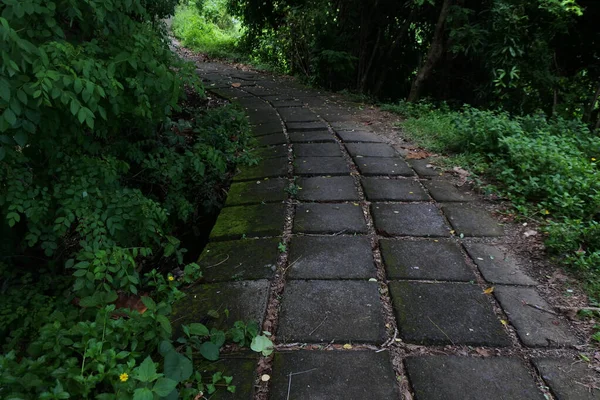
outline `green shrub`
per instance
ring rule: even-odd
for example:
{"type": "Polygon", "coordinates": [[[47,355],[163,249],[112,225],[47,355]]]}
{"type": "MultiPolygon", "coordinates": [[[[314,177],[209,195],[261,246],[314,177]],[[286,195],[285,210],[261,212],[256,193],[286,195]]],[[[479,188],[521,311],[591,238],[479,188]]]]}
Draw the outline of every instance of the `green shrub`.
{"type": "Polygon", "coordinates": [[[56,399],[67,398],[146,398],[176,396],[176,386],[182,398],[193,398],[203,389],[212,392],[217,381],[229,387],[230,380],[218,375],[212,383],[192,372],[193,351],[212,361],[227,338],[242,345],[257,335],[257,328],[237,327],[227,333],[192,324],[175,351],[171,341],[172,328],[168,318],[172,303],[184,295],[177,287],[196,281],[201,275],[196,263],[185,264],[178,230],[220,207],[223,189],[235,164],[254,162],[245,150],[250,141],[248,122],[240,111],[231,107],[211,110],[183,108],[179,105],[186,92],[198,95],[195,103],[202,104],[203,91],[191,65],[184,64],[170,52],[161,19],[172,13],[175,0],[86,1],[6,0],[0,6],[0,230],[0,331],[4,353],[0,358],[0,397],[9,399],[26,398],[56,399]],[[142,313],[119,301],[138,298],[147,312],[142,313]]]}
{"type": "Polygon", "coordinates": [[[510,199],[520,212],[541,215],[546,220],[547,246],[549,251],[575,270],[583,273],[589,282],[590,294],[600,299],[600,273],[598,261],[600,254],[600,229],[598,223],[600,215],[600,184],[597,159],[600,154],[600,138],[592,133],[583,122],[558,118],[549,119],[542,114],[514,117],[505,112],[485,111],[466,106],[460,112],[437,108],[425,103],[419,104],[399,103],[385,108],[409,118],[402,124],[409,138],[436,152],[447,152],[455,155],[490,176],[502,194],[510,199]]]}
{"type": "Polygon", "coordinates": [[[218,0],[191,2],[177,6],[172,26],[173,33],[187,47],[207,54],[212,57],[230,57],[234,55],[238,41],[241,35],[241,28],[238,22],[227,13],[225,1],[218,0]]]}

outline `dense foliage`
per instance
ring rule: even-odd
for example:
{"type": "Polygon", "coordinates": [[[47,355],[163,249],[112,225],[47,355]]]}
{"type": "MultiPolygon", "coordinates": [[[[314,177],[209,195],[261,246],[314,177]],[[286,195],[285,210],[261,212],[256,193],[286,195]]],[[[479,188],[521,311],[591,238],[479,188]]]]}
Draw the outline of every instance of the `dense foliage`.
{"type": "Polygon", "coordinates": [[[583,122],[559,118],[549,119],[541,113],[522,117],[512,117],[506,112],[483,111],[466,106],[461,111],[453,111],[443,107],[437,108],[425,103],[416,104],[403,102],[386,108],[408,118],[402,125],[409,137],[420,144],[437,152],[450,153],[479,173],[487,173],[493,180],[499,193],[511,200],[521,215],[532,217],[545,222],[546,244],[550,252],[561,261],[583,276],[593,297],[598,301],[600,296],[600,179],[598,179],[600,154],[600,137],[591,133],[589,128],[583,122]]]}
{"type": "Polygon", "coordinates": [[[192,67],[179,61],[170,50],[161,19],[172,13],[177,0],[4,0],[0,5],[0,228],[0,336],[4,354],[0,356],[0,397],[8,399],[119,398],[147,399],[177,396],[176,386],[183,398],[193,398],[202,390],[213,391],[218,381],[229,387],[230,377],[201,377],[192,370],[192,349],[208,359],[215,359],[227,338],[241,344],[256,336],[258,327],[239,323],[228,333],[193,324],[185,329],[176,351],[170,340],[173,330],[168,318],[172,303],[184,295],[178,288],[202,276],[195,263],[186,264],[180,232],[220,206],[223,186],[235,164],[253,162],[246,150],[250,140],[248,124],[242,113],[230,107],[203,110],[202,89],[192,67]],[[193,95],[184,102],[186,86],[193,95]]]}
{"type": "Polygon", "coordinates": [[[177,6],[172,26],[173,34],[180,39],[185,46],[207,54],[212,57],[231,57],[237,50],[237,45],[242,33],[240,23],[228,13],[226,5],[227,0],[189,0],[177,6]]]}

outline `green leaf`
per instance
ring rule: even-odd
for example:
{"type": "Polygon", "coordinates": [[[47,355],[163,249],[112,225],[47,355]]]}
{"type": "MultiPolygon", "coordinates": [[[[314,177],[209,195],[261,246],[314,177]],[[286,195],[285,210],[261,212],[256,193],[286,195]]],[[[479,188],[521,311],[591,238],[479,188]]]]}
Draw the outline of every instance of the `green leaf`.
{"type": "Polygon", "coordinates": [[[158,315],[156,318],[156,319],[164,330],[166,331],[168,335],[171,335],[172,331],[172,327],[170,322],[166,316],[162,315],[158,315]]]}
{"type": "Polygon", "coordinates": [[[184,355],[180,354],[173,350],[166,354],[164,361],[164,373],[166,377],[174,380],[180,382],[187,380],[191,376],[193,372],[193,365],[191,361],[186,357],[184,355]]]}
{"type": "Polygon", "coordinates": [[[204,325],[200,323],[193,323],[189,325],[189,331],[191,335],[204,336],[208,336],[209,332],[208,328],[204,325]]]}
{"type": "Polygon", "coordinates": [[[152,311],[156,310],[156,304],[153,299],[149,298],[151,297],[143,296],[141,299],[143,303],[148,309],[152,311]]]}
{"type": "Polygon", "coordinates": [[[12,110],[8,108],[3,113],[4,118],[9,125],[14,125],[16,122],[16,116],[12,110]]]}
{"type": "Polygon", "coordinates": [[[253,351],[262,353],[265,357],[269,355],[273,352],[273,344],[271,340],[265,336],[261,335],[255,337],[252,341],[250,346],[253,351]]]}
{"type": "Polygon", "coordinates": [[[163,397],[168,395],[174,390],[177,385],[177,381],[167,378],[159,378],[154,385],[152,390],[158,395],[163,397]]]}
{"type": "Polygon", "coordinates": [[[205,342],[200,346],[199,350],[201,355],[208,360],[213,361],[214,361],[218,360],[219,356],[219,349],[216,345],[211,342],[205,342]]]}
{"type": "Polygon", "coordinates": [[[76,94],[78,94],[81,92],[83,88],[83,84],[81,79],[80,78],[76,78],[74,82],[74,89],[76,94]]]}
{"type": "Polygon", "coordinates": [[[2,147],[0,147],[0,161],[2,161],[4,159],[6,154],[6,150],[2,147]]]}
{"type": "Polygon", "coordinates": [[[134,393],[133,400],[153,400],[154,396],[151,390],[147,388],[139,388],[134,391],[134,393]]]}
{"type": "Polygon", "coordinates": [[[8,103],[10,101],[11,95],[11,90],[9,82],[4,79],[0,79],[0,96],[4,101],[8,103]]]}
{"type": "Polygon", "coordinates": [[[27,144],[28,138],[28,137],[27,133],[20,131],[13,136],[13,138],[18,145],[22,147],[23,147],[27,144]]]}
{"type": "Polygon", "coordinates": [[[137,369],[136,379],[142,382],[150,382],[157,378],[156,368],[155,364],[149,356],[148,356],[137,369]]]}

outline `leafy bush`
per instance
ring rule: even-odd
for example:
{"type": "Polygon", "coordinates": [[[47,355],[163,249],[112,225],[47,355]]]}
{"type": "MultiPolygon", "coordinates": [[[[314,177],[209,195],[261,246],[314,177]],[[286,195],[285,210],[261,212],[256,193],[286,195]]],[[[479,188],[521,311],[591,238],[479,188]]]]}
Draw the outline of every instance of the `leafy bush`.
{"type": "Polygon", "coordinates": [[[168,318],[172,303],[183,296],[178,287],[202,276],[195,263],[185,265],[178,230],[221,206],[223,188],[235,164],[254,162],[245,150],[250,140],[248,123],[241,112],[231,107],[202,110],[202,89],[191,65],[184,64],[170,52],[161,19],[172,13],[176,0],[85,1],[5,0],[0,7],[0,163],[0,280],[0,331],[4,353],[0,358],[0,397],[9,399],[26,398],[58,399],[65,398],[147,398],[177,396],[176,386],[183,398],[192,398],[213,384],[191,371],[192,347],[207,359],[214,359],[226,338],[243,345],[257,335],[257,328],[237,327],[227,333],[192,324],[181,344],[185,353],[175,352],[170,339],[173,330],[168,318]],[[195,107],[179,106],[188,93],[196,93],[195,107]]]}
{"type": "Polygon", "coordinates": [[[229,15],[224,0],[197,0],[176,7],[175,15],[173,21],[172,30],[176,37],[180,39],[185,46],[207,54],[212,57],[230,57],[236,52],[237,43],[241,35],[241,28],[239,22],[229,15]]]}
{"type": "Polygon", "coordinates": [[[484,111],[466,106],[460,111],[437,109],[430,105],[400,103],[386,108],[410,117],[402,124],[409,136],[425,146],[437,151],[464,155],[463,159],[476,163],[477,168],[486,173],[498,183],[499,189],[522,213],[543,215],[547,223],[547,246],[550,251],[576,270],[584,273],[590,286],[590,294],[600,299],[600,270],[598,262],[600,258],[600,184],[597,159],[600,154],[600,137],[594,135],[583,122],[558,118],[548,119],[542,114],[514,117],[505,112],[484,111]]]}

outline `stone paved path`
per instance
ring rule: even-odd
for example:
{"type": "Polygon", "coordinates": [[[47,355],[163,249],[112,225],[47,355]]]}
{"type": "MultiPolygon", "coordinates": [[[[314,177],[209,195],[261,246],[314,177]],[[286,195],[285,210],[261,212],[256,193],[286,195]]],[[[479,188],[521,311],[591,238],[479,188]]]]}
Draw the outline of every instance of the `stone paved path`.
{"type": "Polygon", "coordinates": [[[246,399],[397,399],[414,397],[418,400],[448,399],[581,399],[596,398],[583,385],[589,374],[584,365],[575,363],[573,346],[580,342],[564,319],[545,311],[551,308],[535,290],[536,282],[523,272],[503,241],[503,227],[478,204],[474,195],[460,191],[421,161],[408,164],[382,137],[351,121],[358,108],[332,103],[317,92],[262,74],[240,71],[222,64],[200,63],[199,72],[211,92],[244,106],[252,123],[262,161],[236,175],[226,204],[211,234],[211,241],[199,261],[205,272],[205,283],[197,285],[179,308],[185,322],[192,322],[212,309],[228,310],[228,321],[256,319],[272,333],[277,347],[274,357],[260,360],[256,355],[232,355],[213,367],[235,373],[236,394],[222,393],[219,398],[246,399]],[[257,370],[272,375],[266,384],[258,379],[257,370]],[[483,292],[493,286],[492,294],[483,292]]]}

